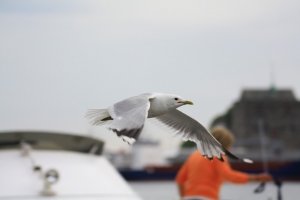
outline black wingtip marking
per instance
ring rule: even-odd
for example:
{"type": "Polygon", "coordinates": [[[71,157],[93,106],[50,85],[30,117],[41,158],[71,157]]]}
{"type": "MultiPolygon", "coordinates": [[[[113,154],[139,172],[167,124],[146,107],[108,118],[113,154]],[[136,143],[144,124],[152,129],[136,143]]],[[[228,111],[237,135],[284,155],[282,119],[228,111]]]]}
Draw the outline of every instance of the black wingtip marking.
{"type": "Polygon", "coordinates": [[[134,138],[136,140],[138,139],[140,135],[142,130],[143,130],[143,126],[139,127],[141,128],[133,129],[126,129],[120,130],[120,131],[114,128],[110,128],[108,129],[116,133],[119,137],[123,135],[124,136],[126,136],[130,138],[134,138]]]}
{"type": "Polygon", "coordinates": [[[246,163],[251,163],[249,164],[253,163],[253,161],[248,159],[242,159],[237,157],[224,148],[223,149],[224,151],[227,156],[233,159],[245,162],[246,163]]]}
{"type": "Polygon", "coordinates": [[[220,154],[220,157],[217,157],[219,161],[220,160],[222,162],[224,162],[224,160],[220,154]]]}
{"type": "Polygon", "coordinates": [[[120,138],[126,143],[128,143],[128,145],[132,145],[127,141],[123,139],[125,138],[122,138],[120,135],[119,138],[120,138]]]}
{"type": "Polygon", "coordinates": [[[234,155],[230,152],[224,148],[223,149],[224,151],[227,156],[235,160],[243,160],[239,158],[234,155]]]}
{"type": "Polygon", "coordinates": [[[120,136],[125,136],[129,138],[133,138],[136,141],[139,137],[141,133],[142,129],[143,131],[143,125],[141,128],[135,129],[128,129],[130,130],[126,129],[120,130],[120,131],[114,128],[107,128],[117,134],[118,137],[122,138],[123,141],[127,143],[129,144],[127,145],[133,145],[128,141],[126,140],[122,137],[120,136]]]}

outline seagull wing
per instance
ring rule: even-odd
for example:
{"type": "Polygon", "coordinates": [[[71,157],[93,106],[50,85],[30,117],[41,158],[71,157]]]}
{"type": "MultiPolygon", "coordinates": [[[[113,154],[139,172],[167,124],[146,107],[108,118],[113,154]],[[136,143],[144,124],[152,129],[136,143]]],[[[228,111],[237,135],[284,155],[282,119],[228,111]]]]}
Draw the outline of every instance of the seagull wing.
{"type": "Polygon", "coordinates": [[[131,144],[132,140],[131,139],[137,140],[144,126],[145,121],[147,117],[150,106],[150,98],[154,98],[154,94],[147,93],[149,94],[144,94],[126,99],[115,104],[107,108],[110,116],[114,119],[106,126],[124,140],[131,144]]]}
{"type": "MultiPolygon", "coordinates": [[[[204,126],[199,123],[199,122],[178,110],[175,109],[165,114],[157,117],[154,119],[166,126],[178,135],[179,135],[185,140],[190,140],[196,143],[197,147],[201,154],[211,160],[212,160],[214,155],[216,157],[223,162],[222,155],[225,154],[230,157],[236,160],[241,160],[241,159],[232,154],[223,147],[205,128],[204,126]]],[[[244,159],[245,162],[251,162],[250,160],[244,159]]]]}

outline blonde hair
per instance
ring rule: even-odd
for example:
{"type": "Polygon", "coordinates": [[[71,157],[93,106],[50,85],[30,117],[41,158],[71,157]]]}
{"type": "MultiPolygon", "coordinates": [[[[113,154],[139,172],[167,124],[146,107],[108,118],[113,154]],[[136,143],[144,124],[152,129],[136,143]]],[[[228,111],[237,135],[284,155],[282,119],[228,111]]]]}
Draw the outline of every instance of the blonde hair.
{"type": "Polygon", "coordinates": [[[211,130],[211,134],[226,148],[230,147],[230,145],[234,142],[235,138],[233,134],[227,129],[224,127],[218,126],[220,127],[216,127],[211,130]]]}

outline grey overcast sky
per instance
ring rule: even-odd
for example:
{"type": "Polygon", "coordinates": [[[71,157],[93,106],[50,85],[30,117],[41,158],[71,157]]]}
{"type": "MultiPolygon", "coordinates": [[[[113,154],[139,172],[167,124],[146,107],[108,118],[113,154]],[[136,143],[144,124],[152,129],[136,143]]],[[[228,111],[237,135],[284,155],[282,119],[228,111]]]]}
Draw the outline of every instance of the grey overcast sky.
{"type": "MultiPolygon", "coordinates": [[[[180,109],[204,124],[207,128],[214,117],[226,111],[240,96],[243,88],[258,88],[267,89],[271,83],[271,73],[275,74],[275,85],[279,88],[292,88],[298,100],[300,92],[300,0],[267,0],[221,1],[211,0],[179,1],[175,0],[163,1],[146,1],[134,0],[122,1],[108,0],[104,1],[94,0],[77,1],[73,0],[48,1],[44,0],[0,0],[0,119],[0,130],[51,130],[84,134],[89,133],[104,139],[112,147],[116,149],[124,145],[115,135],[102,128],[91,127],[83,116],[88,108],[105,108],[111,104],[125,98],[147,92],[156,92],[177,94],[194,102],[195,106],[185,106],[180,109]]],[[[162,139],[166,144],[176,141],[169,135],[160,132],[162,139]]]]}

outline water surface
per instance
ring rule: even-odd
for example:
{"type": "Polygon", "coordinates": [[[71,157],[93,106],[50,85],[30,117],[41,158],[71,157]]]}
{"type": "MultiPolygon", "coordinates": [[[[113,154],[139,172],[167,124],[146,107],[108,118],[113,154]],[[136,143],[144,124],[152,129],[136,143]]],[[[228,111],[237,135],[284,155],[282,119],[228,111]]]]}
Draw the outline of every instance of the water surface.
{"type": "MultiPolygon", "coordinates": [[[[243,185],[238,185],[227,183],[222,186],[221,193],[221,200],[277,200],[277,187],[272,183],[268,183],[265,188],[264,192],[260,194],[253,193],[254,189],[260,184],[258,183],[250,183],[243,185]]],[[[144,200],[179,200],[179,198],[176,184],[172,181],[134,181],[129,183],[132,187],[140,196],[144,200]]],[[[300,182],[284,182],[282,188],[282,200],[296,200],[300,199],[300,182]]]]}

